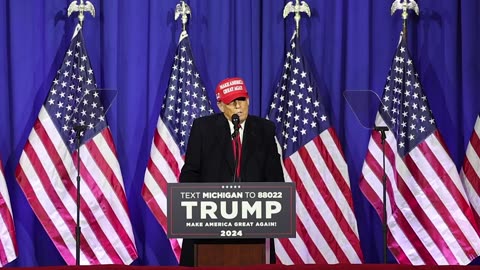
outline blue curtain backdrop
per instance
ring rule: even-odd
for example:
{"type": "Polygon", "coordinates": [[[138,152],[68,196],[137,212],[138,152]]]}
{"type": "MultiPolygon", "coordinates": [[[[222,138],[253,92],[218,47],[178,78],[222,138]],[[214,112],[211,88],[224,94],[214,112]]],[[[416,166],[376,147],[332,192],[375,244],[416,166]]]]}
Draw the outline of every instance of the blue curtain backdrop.
{"type": "MultiPolygon", "coordinates": [[[[139,256],[136,265],[172,265],[176,262],[165,235],[141,197],[141,189],[153,134],[165,91],[181,26],[174,18],[174,10],[177,0],[124,0],[112,1],[90,0],[96,6],[96,17],[86,16],[84,36],[99,88],[117,89],[118,95],[107,116],[119,155],[139,256]]],[[[367,263],[382,262],[382,234],[379,218],[357,187],[370,133],[359,124],[343,97],[344,90],[371,89],[381,95],[401,29],[400,13],[390,17],[391,0],[309,0],[312,17],[301,21],[301,44],[321,88],[321,93],[342,143],[350,171],[351,183],[362,248],[367,263]]],[[[10,266],[60,265],[64,262],[34,215],[14,177],[14,172],[22,149],[69,43],[77,20],[66,16],[69,0],[0,0],[0,155],[4,162],[15,222],[19,252],[18,258],[10,266]]],[[[420,16],[412,16],[408,26],[410,50],[439,129],[456,164],[460,168],[480,105],[480,0],[418,0],[420,16]]],[[[214,88],[219,81],[229,76],[240,76],[244,78],[250,93],[251,114],[265,116],[281,72],[288,42],[295,25],[292,16],[285,20],[281,16],[286,0],[187,0],[193,14],[188,27],[195,59],[210,98],[214,102],[214,88]]]]}

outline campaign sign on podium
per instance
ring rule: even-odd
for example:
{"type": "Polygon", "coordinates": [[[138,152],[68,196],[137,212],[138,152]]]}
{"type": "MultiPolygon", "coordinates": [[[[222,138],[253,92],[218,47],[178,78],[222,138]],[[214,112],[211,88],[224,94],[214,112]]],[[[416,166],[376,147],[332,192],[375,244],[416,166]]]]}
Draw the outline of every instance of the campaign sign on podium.
{"type": "Polygon", "coordinates": [[[243,182],[237,183],[168,183],[167,207],[168,221],[167,235],[171,238],[284,238],[296,237],[295,187],[294,183],[274,182],[243,182]]]}

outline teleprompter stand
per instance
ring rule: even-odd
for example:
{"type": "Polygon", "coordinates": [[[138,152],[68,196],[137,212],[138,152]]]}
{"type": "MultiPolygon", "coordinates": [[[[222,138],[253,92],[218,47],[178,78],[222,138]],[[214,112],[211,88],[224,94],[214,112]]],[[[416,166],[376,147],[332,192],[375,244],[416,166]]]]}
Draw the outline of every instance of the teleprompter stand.
{"type": "MultiPolygon", "coordinates": [[[[375,122],[377,113],[383,104],[377,94],[370,90],[348,90],[344,92],[344,96],[349,106],[350,106],[358,121],[364,128],[372,130],[375,132],[379,132],[381,136],[382,154],[382,223],[383,245],[383,263],[387,263],[387,224],[386,193],[386,184],[385,159],[385,154],[386,132],[390,129],[386,126],[378,126],[375,122]]],[[[387,111],[388,118],[391,118],[387,111]]],[[[390,122],[390,119],[385,120],[390,122]]]]}

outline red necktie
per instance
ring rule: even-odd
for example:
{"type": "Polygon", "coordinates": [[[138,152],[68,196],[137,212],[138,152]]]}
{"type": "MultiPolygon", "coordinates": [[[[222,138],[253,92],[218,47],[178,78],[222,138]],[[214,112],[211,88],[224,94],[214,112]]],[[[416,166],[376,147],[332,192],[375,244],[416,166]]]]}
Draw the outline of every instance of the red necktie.
{"type": "Polygon", "coordinates": [[[235,138],[232,141],[233,150],[234,156],[237,161],[237,167],[236,174],[237,178],[240,178],[240,172],[242,145],[240,137],[240,131],[235,138]],[[238,148],[238,152],[237,154],[237,150],[238,148]]]}

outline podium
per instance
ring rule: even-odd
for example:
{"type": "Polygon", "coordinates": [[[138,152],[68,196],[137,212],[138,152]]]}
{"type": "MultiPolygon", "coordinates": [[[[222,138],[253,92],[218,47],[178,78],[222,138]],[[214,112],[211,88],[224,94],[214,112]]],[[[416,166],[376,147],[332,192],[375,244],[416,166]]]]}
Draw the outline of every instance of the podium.
{"type": "Polygon", "coordinates": [[[296,193],[294,183],[274,182],[243,182],[234,184],[216,183],[170,183],[167,187],[167,237],[172,238],[184,238],[183,247],[193,258],[193,266],[242,266],[266,264],[270,262],[271,248],[273,248],[273,238],[287,238],[296,236],[296,216],[295,205],[296,193]]]}
{"type": "Polygon", "coordinates": [[[265,241],[264,239],[263,243],[231,243],[227,244],[217,243],[200,243],[194,244],[194,266],[244,266],[264,264],[267,264],[266,255],[267,257],[265,241]]]}

